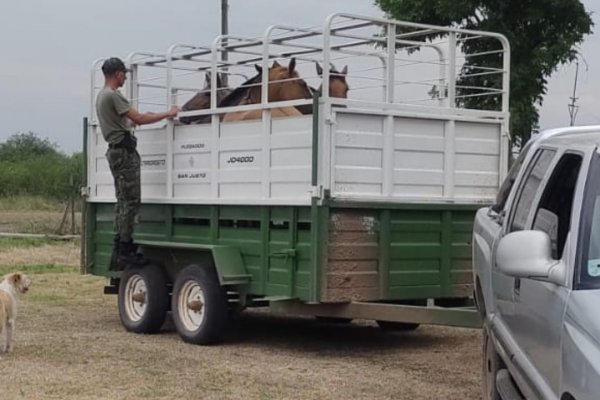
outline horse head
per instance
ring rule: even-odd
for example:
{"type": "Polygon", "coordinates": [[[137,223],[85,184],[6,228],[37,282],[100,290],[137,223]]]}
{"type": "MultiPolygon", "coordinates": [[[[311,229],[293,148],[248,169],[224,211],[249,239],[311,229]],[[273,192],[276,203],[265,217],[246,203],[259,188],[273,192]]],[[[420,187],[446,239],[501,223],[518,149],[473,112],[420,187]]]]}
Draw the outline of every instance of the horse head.
{"type": "MultiPolygon", "coordinates": [[[[211,105],[211,78],[212,76],[210,71],[207,71],[205,75],[205,80],[204,87],[182,106],[182,111],[188,111],[208,109],[211,105]]],[[[217,103],[219,103],[222,99],[228,95],[231,90],[225,87],[223,83],[223,79],[221,74],[218,72],[216,77],[217,83],[217,103]]],[[[210,118],[210,116],[195,116],[191,117],[184,117],[180,118],[180,121],[185,124],[189,124],[193,122],[199,123],[200,122],[207,122],[210,118]]]]}
{"type": "MultiPolygon", "coordinates": [[[[293,57],[288,66],[284,66],[275,61],[267,72],[268,76],[268,102],[286,101],[312,98],[312,93],[304,80],[302,80],[295,69],[296,62],[293,57]]],[[[262,88],[261,84],[263,75],[263,69],[260,65],[255,65],[258,74],[238,87],[219,104],[225,107],[230,106],[252,104],[259,104],[262,100],[262,88]]],[[[226,114],[222,120],[227,122],[248,119],[258,119],[261,115],[262,110],[252,110],[247,112],[235,112],[226,114]]],[[[273,115],[292,116],[299,112],[300,107],[284,107],[273,110],[273,115]]],[[[308,108],[312,108],[309,104],[308,108]]]]}
{"type": "Polygon", "coordinates": [[[308,99],[312,98],[312,94],[307,84],[299,75],[295,69],[296,63],[295,58],[292,58],[288,66],[282,66],[276,60],[268,71],[269,77],[269,102],[304,99],[308,99]]]}
{"type": "MultiPolygon", "coordinates": [[[[347,94],[349,89],[346,79],[348,69],[347,65],[341,70],[343,71],[338,71],[332,63],[329,72],[329,96],[332,97],[343,98],[347,98],[347,94]]],[[[321,78],[323,74],[323,70],[321,66],[318,62],[315,62],[317,73],[321,78]]],[[[322,84],[318,91],[321,92],[322,89],[322,84]]]]}

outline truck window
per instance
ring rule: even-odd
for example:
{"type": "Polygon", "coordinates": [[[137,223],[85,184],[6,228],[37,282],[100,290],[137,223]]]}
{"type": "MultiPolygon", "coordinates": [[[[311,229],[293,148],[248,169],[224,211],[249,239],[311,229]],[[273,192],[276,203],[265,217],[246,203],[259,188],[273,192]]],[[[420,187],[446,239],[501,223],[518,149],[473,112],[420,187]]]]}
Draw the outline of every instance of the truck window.
{"type": "Polygon", "coordinates": [[[600,180],[597,178],[600,173],[600,155],[596,154],[593,158],[588,177],[585,190],[581,213],[580,229],[578,255],[577,260],[578,272],[575,276],[574,289],[596,289],[600,288],[600,180]]]}
{"type": "Polygon", "coordinates": [[[582,162],[582,157],[577,154],[564,154],[557,164],[553,171],[551,176],[546,185],[537,208],[533,225],[533,229],[544,231],[550,236],[552,243],[553,259],[561,259],[567,235],[570,229],[572,206],[578,177],[582,162]]]}
{"type": "Polygon", "coordinates": [[[527,218],[532,207],[535,196],[542,181],[556,153],[556,150],[540,149],[533,159],[532,164],[529,168],[528,174],[520,188],[520,192],[513,208],[512,218],[509,227],[509,232],[517,231],[526,229],[527,218]]]}
{"type": "Polygon", "coordinates": [[[499,213],[503,210],[507,200],[518,174],[531,147],[535,140],[529,140],[521,150],[520,154],[510,168],[505,179],[500,188],[496,197],[495,202],[491,207],[494,212],[499,213]]]}

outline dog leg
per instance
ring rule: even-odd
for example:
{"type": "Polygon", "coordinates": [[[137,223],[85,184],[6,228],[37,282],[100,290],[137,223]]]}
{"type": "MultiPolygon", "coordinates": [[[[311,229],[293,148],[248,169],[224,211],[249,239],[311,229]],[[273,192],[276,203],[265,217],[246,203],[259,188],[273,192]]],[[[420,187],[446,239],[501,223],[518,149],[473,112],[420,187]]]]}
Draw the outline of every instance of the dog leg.
{"type": "Polygon", "coordinates": [[[7,344],[6,342],[7,338],[7,333],[0,326],[0,341],[1,339],[0,346],[0,353],[4,353],[6,352],[7,344]]]}
{"type": "Polygon", "coordinates": [[[6,353],[12,352],[13,348],[13,332],[15,323],[14,319],[10,319],[7,324],[6,335],[6,353]]]}

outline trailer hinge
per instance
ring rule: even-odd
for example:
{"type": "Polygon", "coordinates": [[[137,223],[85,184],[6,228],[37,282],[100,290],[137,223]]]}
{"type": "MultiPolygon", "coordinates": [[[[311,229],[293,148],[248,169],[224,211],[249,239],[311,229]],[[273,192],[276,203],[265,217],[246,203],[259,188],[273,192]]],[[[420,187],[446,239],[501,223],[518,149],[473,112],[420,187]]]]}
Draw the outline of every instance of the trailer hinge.
{"type": "Polygon", "coordinates": [[[318,185],[316,186],[312,186],[310,191],[311,193],[311,197],[321,199],[323,199],[324,195],[323,185],[318,185]]]}
{"type": "Polygon", "coordinates": [[[325,123],[329,125],[333,125],[336,124],[336,120],[334,115],[332,114],[325,118],[325,123]]]}
{"type": "Polygon", "coordinates": [[[90,195],[91,190],[90,187],[85,186],[81,186],[83,187],[80,187],[80,195],[85,198],[88,198],[90,195]]]}

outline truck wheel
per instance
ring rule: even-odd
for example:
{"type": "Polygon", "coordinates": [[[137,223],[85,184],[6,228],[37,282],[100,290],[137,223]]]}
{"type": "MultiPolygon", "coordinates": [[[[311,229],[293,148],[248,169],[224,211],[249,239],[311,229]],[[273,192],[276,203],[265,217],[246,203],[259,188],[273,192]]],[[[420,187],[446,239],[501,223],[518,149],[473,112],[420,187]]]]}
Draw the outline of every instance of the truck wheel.
{"type": "Polygon", "coordinates": [[[376,322],[381,329],[385,331],[413,331],[417,329],[421,324],[416,323],[394,322],[377,320],[376,322]]]}
{"type": "Polygon", "coordinates": [[[483,343],[482,350],[482,384],[483,400],[502,400],[496,386],[496,377],[498,372],[502,367],[502,362],[494,347],[494,345],[489,334],[488,328],[485,323],[482,330],[483,343]]]}
{"type": "Polygon", "coordinates": [[[128,267],[122,274],[119,285],[118,306],[121,322],[127,331],[138,333],[155,333],[159,331],[165,319],[169,304],[169,296],[167,284],[167,278],[162,268],[153,264],[143,266],[128,267]]]}
{"type": "Polygon", "coordinates": [[[228,305],[226,291],[220,284],[216,273],[212,267],[191,265],[179,272],[175,280],[172,299],[173,320],[180,336],[185,342],[204,345],[221,341],[228,318],[228,305]]]}

